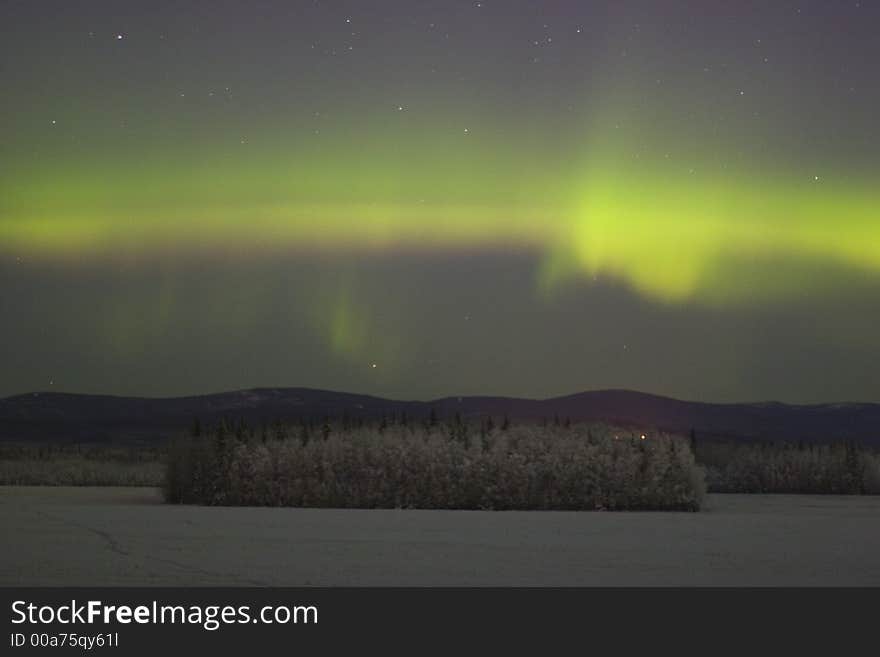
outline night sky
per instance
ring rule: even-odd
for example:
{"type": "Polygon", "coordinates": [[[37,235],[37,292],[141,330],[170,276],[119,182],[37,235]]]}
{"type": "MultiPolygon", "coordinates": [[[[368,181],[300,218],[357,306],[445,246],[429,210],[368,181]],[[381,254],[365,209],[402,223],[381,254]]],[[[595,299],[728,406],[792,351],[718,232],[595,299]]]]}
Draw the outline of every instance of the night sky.
{"type": "Polygon", "coordinates": [[[262,386],[309,386],[415,399],[468,393],[541,397],[599,388],[626,388],[703,401],[880,401],[880,74],[880,2],[636,1],[256,1],[167,2],[0,0],[0,396],[38,390],[169,396],[262,386]]]}

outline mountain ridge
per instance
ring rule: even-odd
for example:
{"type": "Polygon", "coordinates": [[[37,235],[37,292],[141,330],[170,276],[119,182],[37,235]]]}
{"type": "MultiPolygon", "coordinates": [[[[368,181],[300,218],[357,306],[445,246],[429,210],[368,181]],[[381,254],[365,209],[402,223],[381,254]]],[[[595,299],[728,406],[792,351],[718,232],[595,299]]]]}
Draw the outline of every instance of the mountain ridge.
{"type": "Polygon", "coordinates": [[[160,440],[185,430],[196,417],[206,425],[228,417],[259,423],[277,420],[295,421],[305,417],[375,417],[406,414],[412,418],[428,417],[432,410],[442,417],[458,415],[468,418],[492,416],[498,421],[504,416],[517,421],[539,421],[556,417],[575,421],[602,422],[682,433],[696,432],[697,436],[749,440],[818,442],[849,441],[880,446],[880,403],[787,404],[780,402],[755,402],[717,403],[686,401],[632,390],[616,389],[586,391],[543,399],[496,396],[450,396],[426,401],[389,399],[373,395],[298,387],[262,387],[199,395],[176,397],[139,397],[61,392],[34,392],[0,398],[0,441],[145,442],[160,440]]]}

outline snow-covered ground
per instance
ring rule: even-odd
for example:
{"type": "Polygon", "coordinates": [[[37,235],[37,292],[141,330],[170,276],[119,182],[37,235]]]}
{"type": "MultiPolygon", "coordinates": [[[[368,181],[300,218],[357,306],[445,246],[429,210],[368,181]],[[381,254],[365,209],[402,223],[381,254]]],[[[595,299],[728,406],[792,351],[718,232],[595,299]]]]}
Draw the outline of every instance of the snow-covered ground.
{"type": "Polygon", "coordinates": [[[880,497],[712,495],[701,513],[507,512],[179,507],[161,505],[158,490],[139,488],[80,488],[4,487],[0,489],[0,585],[529,585],[880,585],[880,497]]]}

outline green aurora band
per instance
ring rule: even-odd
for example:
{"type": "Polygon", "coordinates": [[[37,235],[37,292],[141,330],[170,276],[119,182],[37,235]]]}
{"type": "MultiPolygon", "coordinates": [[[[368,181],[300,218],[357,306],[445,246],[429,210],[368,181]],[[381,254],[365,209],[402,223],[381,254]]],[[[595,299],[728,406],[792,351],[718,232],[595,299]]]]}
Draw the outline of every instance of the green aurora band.
{"type": "MultiPolygon", "coordinates": [[[[520,249],[540,255],[536,286],[546,292],[577,277],[617,279],[653,301],[727,305],[780,298],[824,283],[808,273],[817,266],[880,276],[880,194],[870,180],[781,169],[769,174],[766,167],[734,170],[713,165],[709,157],[672,167],[663,156],[632,158],[621,145],[594,140],[571,158],[547,151],[552,147],[520,140],[514,149],[501,135],[463,132],[445,142],[427,144],[416,129],[406,138],[373,130],[357,141],[347,134],[333,142],[306,142],[294,152],[272,147],[268,138],[206,153],[204,148],[178,149],[174,160],[145,150],[135,163],[111,155],[59,157],[51,169],[24,164],[0,182],[0,250],[11,255],[58,259],[82,256],[214,252],[250,257],[276,251],[306,252],[491,249],[520,249]]],[[[338,335],[341,350],[355,349],[356,336],[338,335]]]]}

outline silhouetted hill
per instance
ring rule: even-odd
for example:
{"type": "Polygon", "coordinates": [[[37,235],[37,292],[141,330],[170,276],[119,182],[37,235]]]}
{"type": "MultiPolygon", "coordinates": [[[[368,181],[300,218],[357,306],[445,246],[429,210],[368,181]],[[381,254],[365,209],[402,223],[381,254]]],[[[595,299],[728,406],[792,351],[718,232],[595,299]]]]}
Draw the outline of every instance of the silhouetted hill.
{"type": "Polygon", "coordinates": [[[693,429],[698,436],[764,440],[817,442],[853,441],[880,446],[880,404],[842,404],[790,405],[778,403],[716,404],[683,401],[626,390],[595,391],[542,400],[495,397],[451,397],[426,402],[390,400],[372,396],[301,388],[266,388],[178,398],[144,398],[58,393],[32,393],[0,399],[0,441],[64,441],[113,442],[152,441],[186,430],[196,417],[206,426],[225,418],[242,418],[251,423],[341,416],[374,418],[405,413],[411,418],[425,418],[433,408],[439,417],[452,417],[457,413],[466,418],[493,416],[498,423],[505,416],[522,422],[557,418],[575,421],[603,421],[622,425],[688,433],[693,429]]]}

